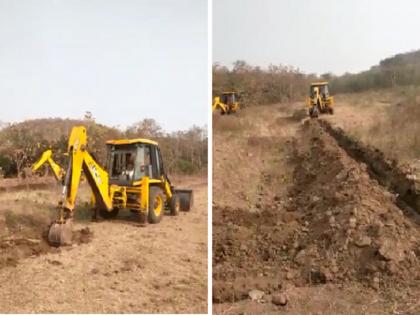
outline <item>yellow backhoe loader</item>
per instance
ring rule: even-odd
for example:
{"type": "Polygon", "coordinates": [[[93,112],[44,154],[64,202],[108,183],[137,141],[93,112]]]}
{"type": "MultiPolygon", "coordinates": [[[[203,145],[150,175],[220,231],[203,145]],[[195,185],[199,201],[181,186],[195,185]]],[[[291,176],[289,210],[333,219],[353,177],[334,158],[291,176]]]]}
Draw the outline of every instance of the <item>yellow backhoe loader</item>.
{"type": "Polygon", "coordinates": [[[220,96],[216,96],[213,103],[212,108],[213,113],[214,111],[219,110],[222,115],[234,113],[240,109],[240,105],[238,99],[239,98],[237,93],[235,92],[223,92],[220,96]]]}
{"type": "Polygon", "coordinates": [[[310,90],[309,95],[307,98],[308,113],[311,118],[316,118],[321,113],[328,113],[333,114],[334,110],[333,108],[334,104],[334,98],[329,95],[328,82],[318,82],[310,84],[310,90]]]}
{"type": "Polygon", "coordinates": [[[59,205],[59,218],[51,224],[48,235],[48,239],[51,245],[57,246],[71,244],[72,234],[72,219],[75,206],[76,196],[79,186],[81,174],[83,172],[92,191],[93,195],[95,213],[106,219],[115,217],[121,209],[129,209],[138,214],[140,222],[159,223],[164,213],[166,207],[172,215],[177,215],[180,210],[187,211],[191,209],[193,201],[192,190],[176,190],[171,184],[165,172],[159,146],[156,142],[146,139],[132,139],[112,140],[107,142],[107,160],[105,168],[101,167],[87,150],[87,136],[85,127],[77,126],[72,129],[69,140],[67,149],[69,161],[63,184],[62,196],[59,205]]]}
{"type": "Polygon", "coordinates": [[[37,171],[44,163],[48,163],[49,166],[58,182],[62,182],[63,181],[65,176],[65,172],[52,158],[52,151],[50,150],[46,150],[38,161],[32,165],[32,171],[33,173],[37,171]]]}

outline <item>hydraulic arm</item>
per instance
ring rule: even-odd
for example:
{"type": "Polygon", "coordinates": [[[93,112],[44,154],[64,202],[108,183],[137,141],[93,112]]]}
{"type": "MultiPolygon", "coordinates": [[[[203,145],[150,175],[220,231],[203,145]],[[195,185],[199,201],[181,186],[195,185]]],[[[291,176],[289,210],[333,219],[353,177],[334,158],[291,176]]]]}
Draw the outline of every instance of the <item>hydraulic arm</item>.
{"type": "Polygon", "coordinates": [[[83,127],[74,127],[71,133],[68,145],[69,164],[64,180],[62,194],[62,199],[59,205],[60,216],[58,220],[52,224],[49,233],[49,239],[52,244],[58,245],[71,243],[71,224],[76,197],[80,182],[82,169],[85,175],[94,195],[96,204],[100,209],[112,210],[112,196],[110,196],[110,191],[108,181],[108,173],[100,167],[87,150],[87,140],[86,129],[83,127]]]}
{"type": "Polygon", "coordinates": [[[212,105],[212,111],[216,111],[218,108],[222,114],[224,114],[228,111],[227,107],[228,106],[221,102],[221,101],[219,96],[216,96],[212,105]]]}
{"type": "Polygon", "coordinates": [[[33,164],[32,168],[32,172],[36,172],[44,163],[48,163],[48,164],[53,172],[54,175],[57,180],[57,181],[61,182],[64,178],[64,174],[65,174],[64,170],[52,159],[52,151],[50,150],[46,150],[42,155],[40,159],[35,163],[33,164]]]}

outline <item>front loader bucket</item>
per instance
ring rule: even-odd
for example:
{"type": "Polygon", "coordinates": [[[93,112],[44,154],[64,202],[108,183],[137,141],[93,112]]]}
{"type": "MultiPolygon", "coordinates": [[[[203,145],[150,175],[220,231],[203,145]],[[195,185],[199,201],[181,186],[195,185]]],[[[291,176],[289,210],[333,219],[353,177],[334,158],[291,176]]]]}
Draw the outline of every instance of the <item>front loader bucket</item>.
{"type": "Polygon", "coordinates": [[[72,219],[68,218],[65,222],[61,223],[56,221],[51,224],[48,234],[48,241],[51,246],[59,247],[60,246],[71,245],[72,241],[72,219]]]}
{"type": "Polygon", "coordinates": [[[175,194],[179,196],[180,201],[180,205],[181,211],[190,211],[193,205],[193,192],[192,190],[182,189],[175,189],[175,194]]]}

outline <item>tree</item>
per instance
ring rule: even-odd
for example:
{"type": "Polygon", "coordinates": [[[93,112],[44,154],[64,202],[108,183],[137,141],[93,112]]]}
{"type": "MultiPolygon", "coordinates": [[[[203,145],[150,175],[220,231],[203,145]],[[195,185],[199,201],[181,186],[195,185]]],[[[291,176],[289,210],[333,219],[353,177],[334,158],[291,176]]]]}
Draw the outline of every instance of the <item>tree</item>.
{"type": "Polygon", "coordinates": [[[146,138],[154,138],[161,137],[164,133],[161,127],[154,119],[150,118],[146,118],[136,123],[127,128],[126,134],[132,136],[136,136],[146,138]]]}

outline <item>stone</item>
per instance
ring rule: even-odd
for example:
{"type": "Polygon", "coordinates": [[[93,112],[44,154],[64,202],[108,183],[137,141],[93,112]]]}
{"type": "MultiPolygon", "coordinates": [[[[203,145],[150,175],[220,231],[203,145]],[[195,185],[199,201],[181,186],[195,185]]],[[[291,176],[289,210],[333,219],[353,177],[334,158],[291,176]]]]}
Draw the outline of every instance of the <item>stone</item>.
{"type": "Polygon", "coordinates": [[[286,279],[288,280],[292,280],[294,277],[294,273],[292,271],[288,271],[286,274],[286,279]]]}
{"type": "Polygon", "coordinates": [[[265,293],[263,291],[254,289],[254,290],[249,291],[248,294],[248,296],[252,299],[250,300],[256,301],[261,300],[264,296],[265,293]]]}
{"type": "Polygon", "coordinates": [[[306,258],[306,254],[305,250],[300,250],[297,254],[294,259],[295,262],[300,265],[304,264],[306,258]]]}
{"type": "Polygon", "coordinates": [[[312,202],[315,203],[319,201],[321,199],[317,196],[312,196],[312,202]]]}
{"type": "Polygon", "coordinates": [[[398,271],[397,265],[391,261],[389,262],[388,262],[386,267],[389,274],[391,275],[395,275],[398,271]]]}
{"type": "Polygon", "coordinates": [[[390,261],[400,262],[400,261],[404,260],[405,256],[404,257],[404,252],[401,246],[398,244],[393,243],[387,240],[383,240],[380,244],[378,252],[385,260],[390,261]]]}
{"type": "Polygon", "coordinates": [[[372,280],[372,288],[375,288],[373,289],[377,290],[379,289],[379,285],[380,281],[379,277],[375,276],[372,280]]]}
{"type": "Polygon", "coordinates": [[[412,174],[409,174],[405,177],[410,180],[416,181],[416,175],[412,174]]]}
{"type": "Polygon", "coordinates": [[[349,222],[350,229],[351,228],[356,228],[357,224],[357,221],[355,217],[350,217],[349,222]]]}
{"type": "Polygon", "coordinates": [[[280,294],[274,294],[272,297],[272,302],[274,305],[283,306],[287,305],[288,301],[288,299],[286,295],[282,293],[278,293],[280,294]]]}
{"type": "Polygon", "coordinates": [[[344,170],[341,171],[341,172],[336,175],[336,179],[340,181],[344,180],[347,176],[347,172],[344,170]]]}
{"type": "Polygon", "coordinates": [[[367,236],[361,236],[357,238],[356,238],[355,242],[356,246],[361,247],[366,247],[371,245],[371,238],[367,236]]]}

